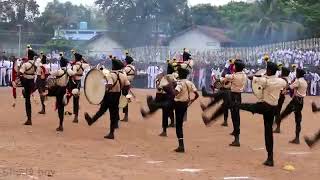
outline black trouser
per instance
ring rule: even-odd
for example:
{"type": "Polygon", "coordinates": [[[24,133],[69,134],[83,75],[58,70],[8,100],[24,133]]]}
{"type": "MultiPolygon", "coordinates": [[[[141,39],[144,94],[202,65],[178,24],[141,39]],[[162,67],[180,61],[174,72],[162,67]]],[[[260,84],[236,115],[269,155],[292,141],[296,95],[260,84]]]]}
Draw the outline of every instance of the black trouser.
{"type": "Polygon", "coordinates": [[[39,93],[41,102],[42,110],[43,111],[45,111],[45,106],[44,102],[45,100],[45,96],[42,94],[45,92],[46,84],[46,79],[41,79],[41,77],[39,76],[37,76],[36,85],[37,88],[39,93]]]}
{"type": "MultiPolygon", "coordinates": [[[[77,116],[78,118],[79,110],[79,106],[80,94],[78,95],[73,95],[73,112],[76,118],[77,116]]],[[[80,93],[81,84],[81,80],[70,80],[69,83],[69,87],[71,90],[72,91],[74,89],[78,89],[80,93]]]]}
{"type": "Polygon", "coordinates": [[[240,131],[240,116],[239,107],[241,103],[241,93],[231,92],[231,114],[233,126],[234,130],[233,129],[234,135],[235,137],[239,137],[240,131]]]}
{"type": "Polygon", "coordinates": [[[281,123],[279,120],[281,111],[282,109],[282,107],[284,103],[285,99],[285,95],[281,93],[279,98],[277,108],[276,107],[275,121],[278,127],[280,127],[281,123]]]}
{"type": "Polygon", "coordinates": [[[294,112],[295,116],[296,128],[296,138],[300,138],[299,137],[301,130],[302,115],[301,110],[302,112],[304,102],[304,98],[302,97],[300,97],[294,96],[283,112],[280,114],[279,121],[281,124],[281,121],[287,117],[287,116],[293,112],[294,112]]]}
{"type": "Polygon", "coordinates": [[[56,86],[51,89],[48,90],[48,96],[55,96],[56,98],[56,106],[58,111],[59,121],[59,126],[62,127],[63,127],[64,115],[64,107],[65,105],[63,101],[64,96],[66,93],[66,87],[65,87],[56,86]]]}
{"type": "Polygon", "coordinates": [[[188,104],[188,102],[174,102],[175,115],[176,119],[176,133],[178,140],[183,139],[183,125],[185,113],[187,112],[188,104]]]}
{"type": "Polygon", "coordinates": [[[35,85],[34,83],[34,79],[30,79],[22,78],[21,81],[23,82],[21,82],[24,89],[23,95],[25,99],[25,108],[28,122],[29,121],[31,121],[32,112],[31,99],[31,95],[33,91],[35,85]]]}
{"type": "Polygon", "coordinates": [[[126,107],[123,108],[123,113],[127,116],[128,116],[129,108],[128,109],[129,102],[126,106],[126,107]]]}
{"type": "Polygon", "coordinates": [[[224,114],[224,120],[227,121],[228,117],[228,110],[230,109],[231,103],[231,93],[229,89],[223,89],[217,92],[209,96],[213,98],[213,100],[208,104],[207,108],[209,108],[212,106],[213,106],[223,100],[223,104],[219,107],[218,108],[211,116],[208,121],[208,123],[212,121],[216,120],[216,117],[217,118],[223,114],[224,114]]]}
{"type": "Polygon", "coordinates": [[[273,125],[276,108],[278,106],[273,106],[268,104],[264,102],[260,102],[256,103],[244,103],[240,105],[240,109],[254,113],[262,114],[263,115],[264,123],[264,127],[265,143],[266,149],[268,153],[268,158],[273,159],[273,128],[272,130],[273,125]]]}
{"type": "MultiPolygon", "coordinates": [[[[175,117],[172,117],[174,113],[173,110],[173,99],[171,98],[166,94],[161,93],[157,93],[156,96],[155,101],[161,104],[163,102],[165,102],[166,106],[161,107],[162,109],[162,127],[164,132],[166,132],[166,130],[168,127],[168,122],[169,116],[173,124],[173,118],[175,117]]],[[[153,108],[153,112],[150,113],[153,113],[155,112],[153,108]]]]}
{"type": "Polygon", "coordinates": [[[93,119],[93,123],[97,121],[100,117],[104,115],[107,110],[109,109],[110,119],[110,133],[114,133],[114,131],[117,126],[119,119],[120,121],[119,110],[119,101],[121,94],[120,92],[106,92],[101,105],[100,104],[100,108],[97,113],[93,116],[92,121],[93,119]]]}

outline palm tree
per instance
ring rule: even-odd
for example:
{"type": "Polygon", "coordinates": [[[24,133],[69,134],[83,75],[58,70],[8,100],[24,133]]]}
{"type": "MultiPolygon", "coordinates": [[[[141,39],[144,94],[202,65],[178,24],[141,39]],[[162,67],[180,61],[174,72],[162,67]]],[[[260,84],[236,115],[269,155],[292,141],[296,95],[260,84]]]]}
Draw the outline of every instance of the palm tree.
{"type": "Polygon", "coordinates": [[[299,23],[291,20],[292,8],[291,10],[290,4],[286,4],[281,0],[257,0],[251,8],[247,11],[240,15],[239,18],[236,29],[240,37],[245,37],[252,42],[260,43],[263,42],[268,43],[287,40],[294,37],[303,30],[303,26],[299,23]]]}

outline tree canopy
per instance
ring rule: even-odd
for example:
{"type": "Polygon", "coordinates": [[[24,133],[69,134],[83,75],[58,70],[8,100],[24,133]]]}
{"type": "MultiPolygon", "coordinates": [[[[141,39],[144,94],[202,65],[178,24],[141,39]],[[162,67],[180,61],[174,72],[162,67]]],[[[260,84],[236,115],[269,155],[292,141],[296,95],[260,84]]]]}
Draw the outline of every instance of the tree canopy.
{"type": "MultiPolygon", "coordinates": [[[[114,32],[120,32],[122,37],[127,40],[127,46],[142,46],[160,44],[165,40],[177,33],[186,29],[194,25],[210,26],[225,29],[229,36],[241,45],[252,45],[285,41],[316,37],[320,37],[320,0],[257,0],[250,3],[244,2],[231,2],[222,6],[213,6],[210,4],[200,4],[189,8],[187,0],[96,0],[96,8],[75,5],[69,2],[62,3],[57,0],[48,3],[44,11],[40,15],[39,6],[35,0],[0,0],[0,30],[3,35],[5,30],[9,32],[18,31],[16,25],[22,24],[24,31],[39,35],[44,34],[41,42],[50,40],[49,36],[53,37],[54,30],[60,28],[77,29],[80,21],[86,21],[91,29],[107,29],[114,32]]],[[[6,36],[0,36],[1,41],[6,36]]]]}

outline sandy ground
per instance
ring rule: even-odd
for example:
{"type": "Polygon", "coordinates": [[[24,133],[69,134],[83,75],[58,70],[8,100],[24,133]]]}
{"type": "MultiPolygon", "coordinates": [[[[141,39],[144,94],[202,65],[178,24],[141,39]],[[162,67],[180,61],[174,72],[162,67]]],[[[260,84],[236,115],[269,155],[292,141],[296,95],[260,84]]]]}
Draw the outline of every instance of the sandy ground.
{"type": "MultiPolygon", "coordinates": [[[[65,117],[65,130],[62,134],[54,132],[58,122],[57,113],[53,111],[53,98],[48,102],[47,115],[37,115],[40,108],[38,104],[33,103],[33,127],[26,127],[22,125],[25,120],[24,101],[20,96],[16,108],[11,107],[12,100],[10,88],[0,88],[0,179],[30,179],[85,180],[151,180],[222,179],[232,179],[232,177],[242,177],[242,179],[289,180],[313,180],[320,179],[320,144],[311,150],[303,143],[299,145],[292,145],[287,142],[294,137],[294,119],[292,115],[283,123],[282,134],[275,136],[275,167],[271,168],[261,165],[267,156],[264,147],[263,125],[262,116],[241,112],[241,148],[234,148],[227,146],[234,139],[229,134],[231,130],[231,121],[229,117],[229,128],[224,128],[220,126],[222,119],[211,127],[205,127],[201,120],[201,113],[199,105],[199,101],[193,104],[188,113],[188,120],[184,127],[185,135],[186,154],[179,154],[172,152],[177,145],[174,129],[169,129],[168,138],[158,137],[161,130],[160,112],[151,118],[143,120],[139,112],[140,108],[144,103],[145,95],[155,93],[149,90],[134,90],[143,103],[134,102],[130,104],[130,123],[120,123],[120,128],[116,133],[116,140],[106,140],[102,137],[108,132],[109,122],[109,117],[108,113],[93,126],[88,128],[82,115],[86,111],[91,114],[95,113],[98,107],[89,105],[83,95],[81,101],[81,115],[79,124],[73,124],[70,116],[65,117]],[[282,169],[287,164],[294,165],[295,171],[286,171],[282,169]],[[192,169],[199,172],[182,172],[178,170],[192,169]]],[[[309,97],[305,101],[305,107],[303,113],[303,126],[302,135],[313,135],[320,127],[319,115],[313,114],[310,107],[311,100],[319,101],[319,98],[309,97]]],[[[251,95],[243,95],[243,101],[255,101],[255,97],[251,95]]],[[[66,108],[72,110],[70,105],[66,108]]]]}

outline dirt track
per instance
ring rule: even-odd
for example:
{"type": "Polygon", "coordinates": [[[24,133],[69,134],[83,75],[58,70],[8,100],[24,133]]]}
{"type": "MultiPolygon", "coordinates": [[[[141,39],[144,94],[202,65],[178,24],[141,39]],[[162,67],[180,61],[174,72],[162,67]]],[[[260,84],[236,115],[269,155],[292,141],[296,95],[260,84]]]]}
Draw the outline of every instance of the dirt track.
{"type": "MultiPolygon", "coordinates": [[[[262,116],[241,112],[241,148],[232,148],[227,145],[234,139],[229,135],[232,125],[229,117],[229,128],[220,127],[221,120],[209,128],[205,127],[201,120],[199,101],[193,104],[188,113],[188,122],[184,125],[186,150],[186,154],[177,154],[171,151],[177,146],[175,129],[169,129],[168,138],[164,138],[157,136],[161,131],[161,119],[159,111],[153,118],[142,120],[140,113],[140,103],[130,103],[130,123],[120,123],[120,128],[116,133],[116,140],[112,141],[102,138],[108,132],[109,122],[109,112],[92,127],[87,126],[82,115],[79,124],[73,124],[70,116],[65,117],[65,131],[59,134],[55,132],[58,122],[57,113],[53,111],[53,98],[48,102],[47,115],[38,115],[39,105],[33,103],[33,127],[25,127],[21,124],[25,121],[24,100],[19,98],[15,110],[11,106],[12,99],[10,88],[0,88],[0,179],[35,179],[80,180],[150,180],[221,179],[228,177],[248,177],[252,179],[281,180],[313,180],[320,179],[320,144],[314,149],[310,150],[303,142],[301,137],[301,145],[292,145],[287,143],[294,137],[294,120],[292,115],[283,123],[282,134],[275,136],[275,167],[271,168],[261,165],[267,156],[264,147],[263,125],[262,116]],[[296,169],[290,172],[282,169],[285,164],[292,164],[296,169]],[[178,169],[200,169],[200,172],[179,172],[178,169]],[[134,155],[128,157],[121,155],[134,155]]],[[[320,127],[319,115],[313,114],[310,107],[310,101],[320,99],[308,97],[305,101],[305,107],[303,113],[303,120],[302,135],[313,135],[320,127]]],[[[81,116],[85,110],[91,114],[95,113],[98,107],[89,105],[82,95],[81,104],[81,116]]],[[[145,99],[146,94],[152,95],[154,91],[142,90],[134,90],[141,100],[145,99]]],[[[243,101],[253,101],[256,99],[251,95],[243,95],[243,101]]],[[[72,110],[70,105],[66,108],[72,110]]]]}

